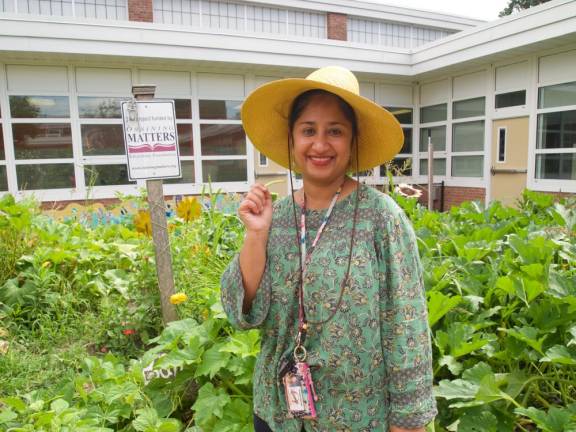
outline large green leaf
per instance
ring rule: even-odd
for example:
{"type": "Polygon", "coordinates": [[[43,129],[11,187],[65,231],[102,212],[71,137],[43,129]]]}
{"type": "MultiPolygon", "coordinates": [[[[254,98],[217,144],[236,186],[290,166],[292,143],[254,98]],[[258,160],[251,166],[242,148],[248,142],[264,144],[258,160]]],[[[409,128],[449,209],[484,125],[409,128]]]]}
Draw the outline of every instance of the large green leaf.
{"type": "Polygon", "coordinates": [[[461,301],[463,299],[459,296],[455,296],[449,297],[440,292],[436,291],[429,292],[428,301],[428,320],[431,327],[435,325],[446,313],[455,308],[461,301]]]}
{"type": "Polygon", "coordinates": [[[565,346],[559,345],[555,345],[547,350],[545,357],[541,358],[540,362],[550,362],[558,364],[567,365],[576,365],[576,350],[571,350],[565,346]]]}
{"type": "Polygon", "coordinates": [[[539,410],[533,407],[527,408],[515,408],[516,413],[530,418],[541,429],[546,432],[573,432],[576,428],[576,424],[571,421],[571,414],[568,410],[563,408],[553,407],[547,413],[541,410],[539,410]]]}
{"type": "Polygon", "coordinates": [[[231,401],[230,396],[221,388],[215,388],[211,382],[208,382],[201,387],[198,393],[198,396],[192,408],[194,410],[195,416],[196,424],[200,426],[214,419],[212,417],[222,418],[224,414],[224,409],[231,401]]]}
{"type": "Polygon", "coordinates": [[[215,345],[203,353],[201,362],[196,371],[195,377],[208,376],[212,379],[221,369],[225,368],[230,358],[230,353],[222,351],[221,348],[226,344],[220,343],[215,345]]]}

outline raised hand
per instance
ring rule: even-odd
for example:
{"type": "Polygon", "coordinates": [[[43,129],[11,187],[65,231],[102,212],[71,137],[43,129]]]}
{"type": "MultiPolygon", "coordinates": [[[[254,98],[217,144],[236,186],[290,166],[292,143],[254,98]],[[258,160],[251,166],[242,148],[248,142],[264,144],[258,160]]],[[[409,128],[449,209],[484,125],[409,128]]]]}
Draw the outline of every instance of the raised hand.
{"type": "Polygon", "coordinates": [[[238,209],[238,214],[244,225],[248,233],[261,234],[267,234],[271,225],[272,219],[272,201],[270,192],[264,185],[258,184],[254,184],[242,201],[238,209]]]}

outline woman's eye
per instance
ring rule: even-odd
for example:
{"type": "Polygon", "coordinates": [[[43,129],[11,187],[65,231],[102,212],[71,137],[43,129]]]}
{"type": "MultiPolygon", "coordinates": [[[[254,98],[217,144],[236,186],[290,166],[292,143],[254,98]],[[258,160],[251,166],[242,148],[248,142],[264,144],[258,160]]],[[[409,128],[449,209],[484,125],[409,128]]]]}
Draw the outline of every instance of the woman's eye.
{"type": "Polygon", "coordinates": [[[314,129],[312,128],[306,128],[302,130],[303,135],[306,136],[312,136],[314,133],[314,129]]]}
{"type": "Polygon", "coordinates": [[[341,136],[343,132],[342,131],[341,129],[331,129],[330,132],[331,135],[336,136],[341,136]]]}

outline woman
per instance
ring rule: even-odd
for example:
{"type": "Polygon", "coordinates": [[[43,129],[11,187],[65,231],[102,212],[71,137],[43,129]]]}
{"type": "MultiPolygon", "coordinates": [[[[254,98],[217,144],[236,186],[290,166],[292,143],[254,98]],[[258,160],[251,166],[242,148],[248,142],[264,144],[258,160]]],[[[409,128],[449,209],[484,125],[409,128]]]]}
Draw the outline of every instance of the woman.
{"type": "Polygon", "coordinates": [[[238,213],[246,228],[244,246],[222,276],[222,297],[224,308],[232,324],[241,329],[262,328],[262,343],[254,374],[254,407],[256,431],[388,431],[421,430],[437,414],[432,387],[430,336],[421,268],[414,232],[406,216],[391,198],[348,177],[347,172],[361,172],[391,160],[403,145],[402,129],[392,115],[374,103],[360,96],[357,79],[346,69],[332,66],[317,70],[305,79],[278,80],[256,89],[243,104],[242,117],[244,128],[256,148],[272,160],[302,175],[303,188],[273,205],[269,191],[262,185],[254,185],[239,206],[238,213]]]}

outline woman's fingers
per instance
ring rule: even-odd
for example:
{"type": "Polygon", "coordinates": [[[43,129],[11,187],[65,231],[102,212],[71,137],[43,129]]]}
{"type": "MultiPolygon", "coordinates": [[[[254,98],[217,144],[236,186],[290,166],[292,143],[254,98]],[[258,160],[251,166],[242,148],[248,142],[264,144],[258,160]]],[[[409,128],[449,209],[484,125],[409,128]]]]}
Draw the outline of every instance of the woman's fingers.
{"type": "Polygon", "coordinates": [[[256,205],[256,209],[253,209],[253,212],[257,214],[261,213],[270,197],[270,193],[264,186],[259,184],[253,185],[248,193],[244,199],[244,201],[250,201],[256,205]]]}

